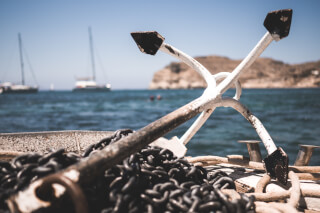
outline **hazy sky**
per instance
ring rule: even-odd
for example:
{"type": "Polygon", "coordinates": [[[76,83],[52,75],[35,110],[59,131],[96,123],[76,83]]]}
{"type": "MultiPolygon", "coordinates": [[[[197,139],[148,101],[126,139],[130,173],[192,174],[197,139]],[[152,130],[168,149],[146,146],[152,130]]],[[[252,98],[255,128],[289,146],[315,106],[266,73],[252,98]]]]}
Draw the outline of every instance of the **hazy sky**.
{"type": "MultiPolygon", "coordinates": [[[[155,57],[140,53],[129,32],[138,31],[156,30],[166,38],[166,42],[193,56],[218,55],[225,56],[235,59],[243,59],[260,39],[266,31],[263,25],[264,18],[269,11],[289,8],[293,8],[293,18],[289,37],[277,42],[273,42],[261,56],[269,57],[289,63],[297,63],[320,60],[320,1],[316,0],[301,1],[287,0],[276,0],[260,1],[246,0],[240,1],[190,0],[170,0],[152,1],[148,0],[132,1],[82,0],[20,0],[0,0],[0,81],[8,81],[17,82],[21,81],[17,33],[21,33],[24,46],[41,90],[48,89],[53,82],[56,89],[73,89],[75,78],[90,75],[90,61],[88,31],[88,26],[92,27],[93,36],[96,55],[97,78],[99,83],[107,82],[111,83],[114,89],[130,89],[147,88],[154,73],[176,59],[159,52],[155,57]]],[[[27,84],[36,84],[31,75],[29,63],[25,57],[26,78],[27,84]]]]}

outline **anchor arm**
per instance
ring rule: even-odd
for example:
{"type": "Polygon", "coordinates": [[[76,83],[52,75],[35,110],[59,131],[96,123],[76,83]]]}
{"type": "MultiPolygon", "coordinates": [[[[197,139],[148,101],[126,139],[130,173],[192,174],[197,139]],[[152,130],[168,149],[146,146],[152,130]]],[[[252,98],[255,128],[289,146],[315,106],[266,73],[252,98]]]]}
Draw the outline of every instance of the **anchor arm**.
{"type": "Polygon", "coordinates": [[[219,102],[214,106],[232,107],[248,120],[256,131],[263,143],[268,153],[268,155],[264,160],[265,167],[267,171],[271,176],[271,177],[275,178],[282,183],[286,184],[288,176],[288,158],[287,154],[283,151],[281,147],[277,147],[269,134],[260,120],[255,116],[251,113],[249,109],[238,101],[232,98],[222,98],[220,102],[219,102]]]}

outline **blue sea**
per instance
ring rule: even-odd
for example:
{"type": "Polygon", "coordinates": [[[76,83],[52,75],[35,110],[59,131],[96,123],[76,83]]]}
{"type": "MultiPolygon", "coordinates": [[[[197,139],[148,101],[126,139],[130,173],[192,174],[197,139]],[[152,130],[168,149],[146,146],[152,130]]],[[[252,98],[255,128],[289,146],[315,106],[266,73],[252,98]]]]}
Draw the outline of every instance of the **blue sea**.
{"type": "MultiPolygon", "coordinates": [[[[73,93],[69,91],[42,91],[36,94],[12,95],[0,95],[0,133],[48,131],[67,130],[89,130],[110,131],[127,128],[137,130],[156,120],[193,100],[201,95],[204,90],[117,90],[107,93],[73,93]],[[161,100],[150,101],[149,96],[162,96],[161,100]]],[[[320,145],[320,89],[244,89],[240,101],[249,108],[262,122],[277,145],[282,147],[289,156],[290,163],[293,164],[299,149],[299,144],[320,145]]],[[[255,131],[247,121],[237,112],[230,108],[218,108],[187,145],[189,155],[193,156],[204,155],[215,155],[224,156],[232,154],[238,154],[247,155],[247,150],[245,144],[238,144],[237,140],[254,139],[259,139],[255,131]]],[[[166,137],[176,136],[181,137],[195,119],[193,119],[169,133],[166,137]]],[[[316,149],[309,165],[320,165],[320,149],[316,149]]],[[[262,143],[260,144],[262,155],[266,157],[266,151],[262,143]]],[[[230,89],[225,96],[233,96],[235,90],[230,89]]]]}

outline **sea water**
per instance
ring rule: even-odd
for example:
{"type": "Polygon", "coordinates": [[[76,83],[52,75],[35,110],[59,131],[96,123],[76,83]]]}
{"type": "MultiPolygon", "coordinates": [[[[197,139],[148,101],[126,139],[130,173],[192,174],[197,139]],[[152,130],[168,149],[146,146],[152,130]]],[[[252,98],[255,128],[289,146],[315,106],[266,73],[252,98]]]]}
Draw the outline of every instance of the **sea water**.
{"type": "MultiPolygon", "coordinates": [[[[113,131],[119,129],[130,129],[137,130],[188,103],[202,94],[203,90],[116,90],[111,92],[101,93],[75,93],[68,91],[41,92],[34,94],[13,95],[13,94],[0,95],[0,133],[48,131],[71,130],[86,130],[113,131]],[[157,95],[161,95],[161,100],[157,100],[157,95]],[[154,96],[154,100],[150,101],[150,96],[154,96]]],[[[299,150],[299,144],[320,145],[320,89],[244,89],[240,100],[245,105],[260,119],[277,145],[283,148],[288,155],[292,165],[299,150]]],[[[247,149],[245,144],[239,144],[237,140],[260,139],[248,121],[243,118],[238,112],[230,108],[217,108],[208,120],[187,145],[189,155],[193,156],[206,155],[213,155],[224,156],[232,154],[238,154],[247,155],[247,149]]],[[[165,137],[170,138],[174,136],[181,137],[195,119],[192,119],[169,133],[165,137]]],[[[309,165],[320,165],[320,149],[316,149],[309,165]]],[[[262,155],[266,157],[266,151],[262,143],[260,143],[262,155]]],[[[231,88],[225,95],[232,97],[235,91],[231,88]]]]}

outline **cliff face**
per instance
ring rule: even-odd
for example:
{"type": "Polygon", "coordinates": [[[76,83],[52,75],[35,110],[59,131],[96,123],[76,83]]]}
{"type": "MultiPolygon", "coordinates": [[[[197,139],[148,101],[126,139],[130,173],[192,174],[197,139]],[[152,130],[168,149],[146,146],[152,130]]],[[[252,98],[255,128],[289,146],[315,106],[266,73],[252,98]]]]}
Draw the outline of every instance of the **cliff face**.
{"type": "MultiPolygon", "coordinates": [[[[242,87],[247,88],[291,88],[314,87],[320,87],[320,61],[292,65],[288,64],[268,58],[260,58],[254,62],[250,68],[240,75],[240,80],[242,87]]],[[[161,70],[157,71],[154,75],[152,81],[149,86],[149,89],[177,89],[200,88],[206,87],[206,84],[199,74],[183,63],[173,62],[161,70]]],[[[233,60],[225,57],[215,56],[208,56],[194,58],[202,64],[213,74],[220,72],[232,72],[235,67],[242,61],[238,60],[233,60]]]]}

